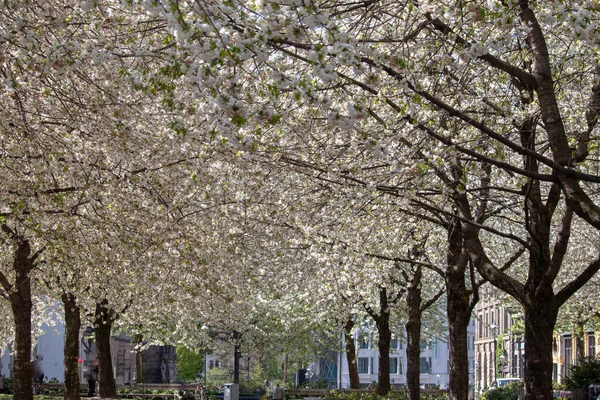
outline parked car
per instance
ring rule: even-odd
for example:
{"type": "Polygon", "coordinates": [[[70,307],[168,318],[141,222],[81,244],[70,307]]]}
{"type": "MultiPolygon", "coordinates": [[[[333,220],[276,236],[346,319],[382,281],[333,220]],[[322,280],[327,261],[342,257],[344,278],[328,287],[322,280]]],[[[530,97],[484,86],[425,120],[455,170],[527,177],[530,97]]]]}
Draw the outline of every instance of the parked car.
{"type": "Polygon", "coordinates": [[[491,384],[494,387],[501,387],[509,384],[515,382],[520,383],[523,381],[519,378],[499,378],[491,384]]]}

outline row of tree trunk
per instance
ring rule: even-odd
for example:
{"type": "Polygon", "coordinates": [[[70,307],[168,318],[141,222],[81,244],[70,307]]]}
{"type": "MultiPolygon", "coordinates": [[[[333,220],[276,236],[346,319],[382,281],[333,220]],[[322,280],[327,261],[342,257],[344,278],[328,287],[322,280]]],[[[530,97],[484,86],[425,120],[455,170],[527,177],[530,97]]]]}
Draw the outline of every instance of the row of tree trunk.
{"type": "MultiPolygon", "coordinates": [[[[2,229],[7,233],[15,243],[15,249],[13,267],[15,278],[14,282],[10,282],[5,274],[0,274],[0,283],[9,300],[15,323],[14,357],[13,372],[13,398],[20,400],[33,400],[31,356],[32,350],[32,317],[31,272],[41,251],[33,254],[28,240],[18,235],[7,226],[3,224],[2,229]]],[[[79,342],[81,326],[80,309],[74,294],[64,293],[62,297],[65,313],[64,360],[65,384],[64,400],[80,400],[79,354],[79,342]]],[[[108,307],[108,303],[105,299],[96,305],[94,324],[99,365],[98,378],[100,397],[116,398],[117,394],[111,359],[110,342],[112,325],[116,318],[115,312],[108,307]]]]}

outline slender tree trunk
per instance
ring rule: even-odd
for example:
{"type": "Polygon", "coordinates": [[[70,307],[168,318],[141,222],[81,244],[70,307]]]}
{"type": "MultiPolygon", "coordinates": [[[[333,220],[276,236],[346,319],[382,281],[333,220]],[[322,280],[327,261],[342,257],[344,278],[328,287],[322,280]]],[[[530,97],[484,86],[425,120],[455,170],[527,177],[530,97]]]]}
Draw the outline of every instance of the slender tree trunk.
{"type": "MultiPolygon", "coordinates": [[[[144,383],[143,375],[142,360],[142,355],[141,346],[143,342],[143,334],[135,335],[136,356],[135,355],[136,367],[136,383],[144,383]]],[[[204,366],[206,363],[204,360],[204,366]]],[[[206,374],[206,371],[203,372],[206,374]]]]}
{"type": "Polygon", "coordinates": [[[64,305],[65,319],[64,356],[65,391],[64,400],[80,400],[80,384],[78,360],[79,356],[79,336],[81,325],[80,310],[74,295],[66,293],[62,295],[62,300],[64,305]]]}
{"type": "MultiPolygon", "coordinates": [[[[33,400],[32,381],[32,371],[30,359],[32,347],[31,328],[31,320],[32,306],[30,277],[29,275],[33,265],[33,261],[30,257],[31,250],[28,240],[20,240],[19,245],[16,251],[13,266],[15,274],[15,284],[9,292],[9,298],[15,323],[15,349],[13,373],[13,398],[20,400],[33,400]]],[[[3,278],[3,287],[7,281],[3,278]]]]}
{"type": "Polygon", "coordinates": [[[356,359],[356,347],[354,337],[352,331],[354,326],[354,322],[350,316],[344,326],[344,330],[345,346],[348,368],[350,384],[350,389],[360,389],[360,381],[356,359]]]}
{"type": "Polygon", "coordinates": [[[408,287],[407,294],[407,298],[408,316],[406,325],[407,337],[407,347],[406,349],[407,361],[406,384],[408,400],[416,400],[420,399],[420,362],[421,320],[422,316],[421,307],[421,273],[420,267],[408,287]]]}
{"type": "Polygon", "coordinates": [[[449,334],[449,360],[450,364],[448,400],[463,400],[468,398],[469,384],[468,349],[468,327],[473,309],[476,302],[470,302],[471,293],[475,298],[477,293],[472,293],[467,288],[465,282],[465,274],[468,263],[468,256],[464,251],[460,222],[456,220],[449,228],[447,263],[448,267],[446,271],[445,280],[447,295],[447,310],[449,334]]]}
{"type": "Polygon", "coordinates": [[[585,322],[578,320],[576,330],[576,357],[578,364],[585,360],[585,322]]]}
{"type": "Polygon", "coordinates": [[[283,378],[282,380],[284,389],[288,384],[288,356],[287,352],[284,356],[283,367],[283,378]]]}
{"type": "Polygon", "coordinates": [[[233,332],[234,346],[234,365],[233,382],[239,385],[240,367],[240,360],[242,356],[241,351],[241,347],[239,339],[241,338],[241,334],[236,331],[233,332]]]}
{"type": "Polygon", "coordinates": [[[378,332],[379,367],[378,372],[378,384],[377,391],[380,396],[386,396],[389,392],[391,387],[390,378],[390,373],[389,356],[391,340],[390,317],[390,313],[387,295],[387,291],[385,287],[381,287],[379,292],[380,296],[380,311],[375,320],[378,332]]]}
{"type": "Polygon", "coordinates": [[[96,310],[95,333],[98,358],[98,375],[99,395],[103,398],[117,398],[117,392],[112,363],[110,343],[112,325],[114,321],[113,316],[114,313],[106,308],[106,300],[100,304],[96,304],[96,310]]]}

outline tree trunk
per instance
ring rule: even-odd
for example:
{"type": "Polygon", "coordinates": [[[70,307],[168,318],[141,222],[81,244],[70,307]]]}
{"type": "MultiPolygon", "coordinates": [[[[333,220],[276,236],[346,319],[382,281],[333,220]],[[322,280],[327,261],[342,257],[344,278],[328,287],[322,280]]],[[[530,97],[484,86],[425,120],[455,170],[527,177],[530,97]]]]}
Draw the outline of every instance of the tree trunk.
{"type": "Polygon", "coordinates": [[[74,295],[66,293],[62,295],[62,300],[64,305],[65,321],[64,354],[65,391],[64,396],[64,400],[80,400],[80,384],[78,358],[79,358],[79,334],[81,326],[80,310],[74,295]]]}
{"type": "Polygon", "coordinates": [[[421,335],[421,319],[422,315],[421,308],[421,278],[420,267],[414,276],[412,282],[408,285],[407,296],[408,318],[406,323],[407,339],[407,346],[406,350],[407,362],[406,380],[407,396],[407,400],[416,400],[420,399],[420,355],[421,351],[420,347],[421,335]]]}
{"type": "Polygon", "coordinates": [[[390,313],[387,295],[387,291],[385,287],[381,287],[379,292],[380,296],[380,310],[379,314],[375,320],[378,332],[378,339],[379,361],[377,394],[381,396],[386,396],[389,392],[391,387],[390,378],[390,367],[389,356],[391,340],[390,317],[390,313]]]}
{"type": "MultiPolygon", "coordinates": [[[[136,383],[143,383],[144,381],[143,377],[142,358],[142,354],[141,347],[143,340],[143,334],[139,334],[135,336],[136,354],[135,358],[136,364],[136,383]]],[[[204,361],[204,366],[206,363],[204,361]]],[[[206,371],[203,372],[206,374],[206,371]]]]}
{"type": "Polygon", "coordinates": [[[468,398],[469,384],[468,343],[468,326],[472,310],[468,304],[468,297],[464,297],[464,292],[458,292],[463,295],[459,298],[453,294],[453,289],[448,288],[448,299],[447,306],[449,337],[449,360],[450,364],[449,389],[449,400],[462,400],[468,398]]]}
{"type": "Polygon", "coordinates": [[[242,356],[241,351],[241,347],[239,339],[241,338],[241,334],[236,331],[233,332],[234,346],[234,364],[233,379],[233,383],[239,384],[240,368],[240,360],[242,356]]]}
{"type": "Polygon", "coordinates": [[[354,322],[351,317],[349,317],[344,327],[344,333],[346,356],[347,360],[350,384],[350,389],[360,389],[360,381],[356,359],[356,347],[354,337],[352,334],[352,330],[354,326],[354,322]]]}
{"type": "MultiPolygon", "coordinates": [[[[32,371],[30,359],[32,347],[31,328],[31,319],[32,307],[30,273],[33,265],[33,261],[30,257],[31,250],[28,240],[21,240],[15,254],[13,269],[15,273],[15,284],[9,292],[9,298],[15,323],[15,348],[13,372],[13,398],[20,400],[33,400],[32,381],[32,371]]],[[[6,281],[3,279],[3,287],[6,281]]]]}
{"type": "Polygon", "coordinates": [[[106,301],[96,305],[95,333],[98,358],[98,375],[99,395],[103,398],[117,398],[117,394],[116,385],[112,363],[110,343],[112,324],[114,322],[113,315],[114,313],[106,307],[106,301]]]}
{"type": "Polygon", "coordinates": [[[284,356],[283,367],[283,377],[282,381],[284,389],[288,384],[288,356],[287,352],[284,356]]]}
{"type": "Polygon", "coordinates": [[[525,324],[525,369],[524,374],[525,400],[550,400],[553,398],[552,385],[552,372],[553,368],[552,349],[553,333],[558,311],[546,298],[541,296],[538,298],[534,298],[530,305],[524,308],[525,324]]]}
{"type": "Polygon", "coordinates": [[[585,322],[579,321],[578,320],[576,328],[576,358],[578,363],[584,362],[585,356],[585,322]]]}
{"type": "Polygon", "coordinates": [[[473,309],[476,303],[470,301],[470,292],[465,285],[465,273],[467,269],[468,261],[467,255],[464,251],[460,222],[456,220],[449,229],[447,263],[448,267],[445,276],[445,281],[447,293],[447,309],[449,336],[449,364],[450,362],[448,400],[463,400],[468,398],[469,384],[468,343],[468,327],[473,309]]]}

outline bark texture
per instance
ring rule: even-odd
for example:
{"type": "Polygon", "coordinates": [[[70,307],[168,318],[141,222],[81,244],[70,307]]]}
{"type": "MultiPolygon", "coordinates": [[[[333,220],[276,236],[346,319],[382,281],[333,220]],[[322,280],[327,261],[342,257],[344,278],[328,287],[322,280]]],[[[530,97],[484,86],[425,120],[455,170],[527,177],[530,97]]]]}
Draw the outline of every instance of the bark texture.
{"type": "Polygon", "coordinates": [[[419,267],[409,285],[407,291],[407,298],[408,316],[406,324],[407,338],[407,346],[406,350],[407,362],[406,380],[407,396],[408,400],[416,400],[420,399],[420,358],[421,348],[420,350],[422,316],[421,307],[421,302],[422,298],[421,291],[421,271],[419,267]]]}
{"type": "Polygon", "coordinates": [[[80,400],[80,386],[78,358],[79,358],[79,334],[81,326],[80,311],[74,295],[64,293],[62,297],[65,313],[64,360],[65,388],[64,400],[80,400]]]}
{"type": "MultiPolygon", "coordinates": [[[[143,339],[143,335],[140,334],[135,336],[135,345],[137,346],[136,351],[136,383],[143,383],[144,381],[142,363],[142,352],[140,349],[143,339]]],[[[204,366],[206,365],[206,361],[204,361],[204,366]]],[[[203,372],[206,374],[206,371],[203,372]]]]}
{"type": "MultiPolygon", "coordinates": [[[[31,328],[31,319],[32,307],[30,273],[33,267],[34,259],[31,255],[30,245],[28,240],[19,239],[17,248],[15,253],[13,267],[15,274],[15,284],[10,286],[9,295],[9,299],[15,323],[15,348],[13,372],[13,398],[21,400],[33,400],[32,381],[32,371],[30,359],[32,347],[31,328]]],[[[3,278],[3,285],[6,291],[6,280],[3,278]]]]}
{"type": "Polygon", "coordinates": [[[354,337],[352,332],[354,325],[354,321],[349,317],[344,326],[344,335],[346,351],[346,355],[348,367],[350,384],[350,389],[360,389],[360,380],[358,370],[358,366],[356,360],[356,347],[354,337]]]}
{"type": "Polygon", "coordinates": [[[470,301],[473,294],[476,300],[476,293],[468,289],[465,283],[465,274],[467,270],[468,258],[464,250],[461,227],[459,221],[454,221],[449,230],[448,241],[449,245],[447,258],[448,262],[445,279],[447,294],[447,307],[449,338],[449,360],[450,364],[449,389],[448,396],[449,400],[462,400],[468,398],[469,382],[468,355],[468,326],[476,301],[470,301]]]}
{"type": "Polygon", "coordinates": [[[95,329],[96,343],[98,355],[98,375],[99,395],[103,398],[117,398],[117,392],[112,363],[110,344],[112,325],[114,321],[114,311],[107,308],[107,301],[96,304],[96,312],[95,329]]]}
{"type": "Polygon", "coordinates": [[[388,394],[391,388],[389,362],[389,356],[391,340],[390,317],[390,307],[396,303],[400,298],[403,291],[398,292],[391,300],[388,297],[389,294],[385,286],[379,286],[379,310],[376,311],[367,304],[364,305],[367,312],[375,322],[377,328],[378,334],[379,366],[378,373],[377,392],[380,396],[384,396],[388,394]]]}

